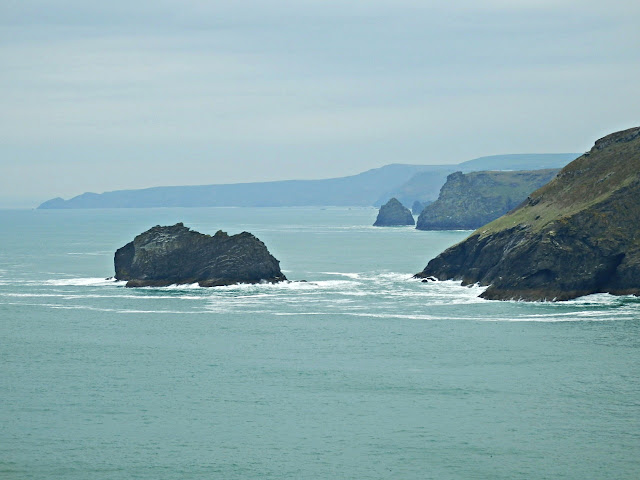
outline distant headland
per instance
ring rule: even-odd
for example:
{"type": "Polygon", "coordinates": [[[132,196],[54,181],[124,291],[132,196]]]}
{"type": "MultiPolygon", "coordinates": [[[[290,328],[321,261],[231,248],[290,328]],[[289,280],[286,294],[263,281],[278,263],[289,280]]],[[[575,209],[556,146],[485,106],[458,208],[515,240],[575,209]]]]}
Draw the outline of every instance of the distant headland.
{"type": "Polygon", "coordinates": [[[473,230],[505,214],[515,208],[525,200],[529,193],[543,186],[556,176],[560,169],[546,169],[529,171],[484,171],[465,174],[458,172],[449,175],[440,192],[438,199],[421,210],[416,228],[420,230],[473,230]]]}
{"type": "Polygon", "coordinates": [[[317,206],[380,206],[393,196],[409,207],[417,200],[422,202],[435,200],[448,175],[456,171],[467,172],[485,170],[531,170],[562,167],[580,154],[574,153],[553,154],[520,154],[488,156],[453,165],[425,165],[391,164],[351,176],[319,180],[293,180],[269,182],[192,186],[168,186],[134,190],[121,190],[102,193],[84,193],[68,200],[56,197],[41,204],[38,209],[144,208],[163,207],[202,207],[225,206],[252,207],[317,206]]]}

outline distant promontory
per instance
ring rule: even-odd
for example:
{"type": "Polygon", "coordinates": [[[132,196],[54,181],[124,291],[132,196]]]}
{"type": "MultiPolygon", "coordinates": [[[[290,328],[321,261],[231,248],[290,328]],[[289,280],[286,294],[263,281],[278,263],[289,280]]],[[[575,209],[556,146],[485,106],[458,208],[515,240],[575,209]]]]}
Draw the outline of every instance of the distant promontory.
{"type": "Polygon", "coordinates": [[[597,141],[592,149],[568,165],[549,183],[531,194],[522,206],[475,231],[470,237],[431,260],[418,277],[461,280],[463,284],[479,284],[489,286],[482,295],[486,299],[545,300],[566,300],[593,293],[610,293],[615,295],[640,294],[640,126],[609,135],[597,141]]]}
{"type": "Polygon", "coordinates": [[[279,261],[272,256],[262,242],[250,233],[246,232],[231,236],[221,231],[212,236],[193,231],[181,223],[171,226],[156,226],[139,235],[131,242],[116,251],[114,261],[116,280],[128,281],[126,287],[161,286],[198,283],[202,287],[222,286],[243,283],[272,283],[287,280],[279,266],[279,261]]]}
{"type": "Polygon", "coordinates": [[[548,168],[561,168],[579,155],[565,152],[564,154],[518,154],[483,157],[453,165],[424,165],[392,164],[350,176],[316,180],[292,180],[250,183],[179,186],[162,186],[131,190],[119,190],[100,193],[87,192],[67,200],[58,197],[42,203],[38,209],[84,209],[182,207],[279,207],[302,206],[379,206],[392,197],[409,206],[415,201],[434,201],[448,174],[457,171],[466,172],[484,170],[524,170],[548,168]]]}
{"type": "Polygon", "coordinates": [[[449,175],[446,182],[441,189],[440,194],[437,200],[423,208],[418,219],[416,228],[420,230],[436,230],[475,229],[492,221],[516,207],[526,199],[528,194],[546,184],[558,173],[560,169],[546,169],[544,170],[504,172],[486,171],[467,173],[457,172],[449,175]]]}

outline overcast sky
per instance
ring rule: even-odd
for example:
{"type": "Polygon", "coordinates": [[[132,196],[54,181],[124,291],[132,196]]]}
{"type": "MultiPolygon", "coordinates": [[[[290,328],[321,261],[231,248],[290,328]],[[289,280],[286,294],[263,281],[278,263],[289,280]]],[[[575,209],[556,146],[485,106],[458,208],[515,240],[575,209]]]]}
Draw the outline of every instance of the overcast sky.
{"type": "Polygon", "coordinates": [[[84,0],[2,0],[0,10],[0,206],[33,206],[55,196],[68,198],[84,192],[167,185],[206,184],[302,178],[324,178],[353,174],[389,163],[456,163],[480,156],[505,153],[578,152],[588,149],[599,136],[640,124],[640,1],[507,0],[439,2],[424,0],[177,0],[88,2],[84,0]]]}

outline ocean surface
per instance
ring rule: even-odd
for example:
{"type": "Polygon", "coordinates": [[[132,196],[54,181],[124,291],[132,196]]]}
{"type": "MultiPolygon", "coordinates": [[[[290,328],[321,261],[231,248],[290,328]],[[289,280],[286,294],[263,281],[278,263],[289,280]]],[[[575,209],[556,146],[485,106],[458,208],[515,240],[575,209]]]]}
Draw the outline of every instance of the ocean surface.
{"type": "Polygon", "coordinates": [[[640,298],[596,295],[564,303],[493,302],[479,299],[480,287],[462,287],[453,282],[425,284],[410,278],[445,248],[463,239],[469,232],[424,232],[409,228],[373,228],[376,212],[373,208],[210,208],[198,209],[0,211],[0,479],[640,479],[640,298]],[[250,231],[264,241],[290,280],[307,282],[205,289],[194,286],[130,289],[112,280],[114,252],[146,228],[179,222],[204,233],[250,231]]]}

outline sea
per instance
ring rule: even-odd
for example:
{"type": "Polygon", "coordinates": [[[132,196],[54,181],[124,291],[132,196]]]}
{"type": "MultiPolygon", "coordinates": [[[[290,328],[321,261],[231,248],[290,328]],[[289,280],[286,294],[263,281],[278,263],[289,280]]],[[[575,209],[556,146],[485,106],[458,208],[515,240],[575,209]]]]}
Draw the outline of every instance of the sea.
{"type": "Polygon", "coordinates": [[[640,478],[640,298],[598,294],[567,302],[502,302],[479,299],[483,286],[464,287],[455,282],[423,283],[411,277],[440,252],[468,236],[468,231],[421,232],[411,227],[372,228],[377,212],[372,208],[304,208],[225,208],[77,210],[0,210],[0,479],[14,479],[636,479],[640,478]],[[179,223],[204,233],[249,231],[262,240],[279,262],[290,283],[203,288],[194,285],[131,289],[112,279],[114,251],[150,227],[179,223]]]}

